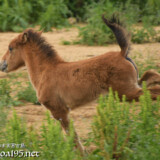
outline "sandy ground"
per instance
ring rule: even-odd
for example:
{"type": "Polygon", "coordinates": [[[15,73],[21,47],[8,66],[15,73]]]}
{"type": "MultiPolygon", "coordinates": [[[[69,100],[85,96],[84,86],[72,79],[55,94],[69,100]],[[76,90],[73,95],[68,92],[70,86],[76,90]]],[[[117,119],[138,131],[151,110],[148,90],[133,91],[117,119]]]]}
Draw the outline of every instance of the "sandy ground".
{"type": "MultiPolygon", "coordinates": [[[[115,51],[120,50],[118,45],[110,45],[103,47],[93,46],[67,45],[62,45],[62,41],[65,40],[69,41],[74,39],[76,38],[78,34],[78,30],[75,28],[71,28],[73,29],[67,30],[57,31],[45,33],[43,33],[43,36],[45,36],[49,43],[52,44],[57,51],[60,56],[67,61],[77,61],[79,60],[88,58],[102,54],[108,51],[115,51]]],[[[96,107],[97,103],[96,102],[92,102],[92,103],[86,105],[80,108],[74,109],[76,110],[71,111],[70,117],[74,120],[75,127],[79,135],[83,140],[87,139],[88,134],[91,130],[91,125],[93,117],[96,113],[96,107]]],[[[28,126],[33,125],[34,125],[34,127],[38,129],[41,125],[44,120],[45,116],[46,109],[44,107],[31,104],[27,103],[27,104],[23,106],[15,107],[16,110],[18,114],[26,118],[26,119],[28,126]]],[[[133,44],[132,47],[131,56],[133,57],[139,55],[139,57],[143,60],[147,57],[154,57],[157,62],[157,64],[160,63],[159,58],[160,60],[160,44],[158,43],[151,43],[149,44],[142,44],[144,45],[133,44]]],[[[0,59],[2,56],[6,51],[8,47],[8,45],[11,40],[19,34],[17,33],[0,33],[0,59]]],[[[0,78],[2,78],[6,76],[6,74],[1,72],[0,73],[0,78]]],[[[21,69],[21,70],[16,72],[25,72],[27,71],[21,69]]]]}

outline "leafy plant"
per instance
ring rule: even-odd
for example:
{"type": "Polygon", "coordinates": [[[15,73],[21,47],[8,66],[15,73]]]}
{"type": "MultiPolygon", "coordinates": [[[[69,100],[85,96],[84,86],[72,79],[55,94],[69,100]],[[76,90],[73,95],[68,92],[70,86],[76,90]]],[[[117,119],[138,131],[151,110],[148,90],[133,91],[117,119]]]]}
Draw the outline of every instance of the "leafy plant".
{"type": "Polygon", "coordinates": [[[21,31],[28,26],[29,26],[29,15],[31,11],[30,8],[30,3],[27,2],[23,0],[12,1],[10,0],[4,0],[1,6],[0,7],[0,22],[1,20],[0,26],[0,30],[3,31],[12,31],[10,30],[17,31],[21,31]]]}
{"type": "Polygon", "coordinates": [[[68,26],[69,24],[67,20],[67,16],[71,14],[63,0],[55,0],[53,1],[49,0],[45,1],[45,2],[41,0],[39,1],[31,0],[27,1],[23,0],[14,0],[16,1],[8,0],[0,1],[0,2],[0,20],[1,22],[0,27],[0,31],[21,31],[25,29],[26,28],[39,24],[41,25],[41,29],[44,29],[44,31],[50,31],[52,26],[57,27],[68,26]]]}
{"type": "MultiPolygon", "coordinates": [[[[75,148],[74,150],[75,145],[73,141],[74,141],[74,133],[73,128],[71,122],[70,129],[70,135],[64,135],[62,132],[61,126],[60,126],[59,122],[55,121],[51,118],[49,113],[46,114],[46,119],[45,123],[41,126],[41,130],[39,134],[35,131],[33,127],[29,131],[27,128],[24,121],[21,117],[17,116],[16,112],[13,109],[13,115],[11,119],[9,121],[6,127],[3,138],[0,141],[1,145],[3,143],[7,145],[8,144],[15,144],[14,148],[4,146],[3,151],[7,152],[13,150],[20,151],[24,153],[27,152],[39,152],[39,157],[36,158],[41,160],[44,159],[50,160],[57,159],[67,160],[70,159],[80,159],[79,153],[75,148]],[[22,143],[24,148],[20,148],[22,143]],[[20,143],[19,147],[15,146],[20,143]]],[[[25,159],[30,159],[35,158],[37,157],[25,157],[25,159]]],[[[15,157],[12,159],[16,159],[23,154],[20,154],[15,157]]]]}
{"type": "Polygon", "coordinates": [[[133,35],[132,41],[136,43],[142,43],[159,41],[159,37],[157,33],[151,26],[152,25],[148,25],[148,22],[144,23],[144,26],[142,23],[142,29],[134,29],[133,31],[134,26],[133,25],[142,20],[140,16],[141,12],[140,8],[136,3],[134,4],[129,0],[125,3],[114,3],[109,0],[104,0],[96,3],[93,3],[87,6],[87,8],[88,12],[86,13],[87,19],[87,25],[83,27],[79,28],[79,36],[78,40],[74,42],[74,44],[95,45],[107,45],[105,44],[116,42],[115,37],[114,37],[112,32],[103,22],[101,17],[104,13],[109,17],[114,13],[118,12],[121,18],[120,18],[123,22],[124,20],[127,25],[127,27],[133,35]]]}
{"type": "MultiPolygon", "coordinates": [[[[113,11],[121,12],[126,19],[127,22],[131,24],[139,22],[142,22],[146,24],[151,24],[156,25],[160,24],[159,16],[160,10],[160,5],[159,1],[153,0],[146,0],[142,1],[134,0],[118,0],[114,1],[108,0],[104,0],[100,1],[96,0],[74,0],[76,1],[68,0],[48,0],[42,1],[44,0],[35,1],[37,0],[27,0],[29,1],[21,0],[0,0],[0,31],[21,31],[26,28],[31,27],[36,25],[40,25],[41,29],[44,29],[44,31],[50,31],[52,27],[56,27],[60,28],[63,27],[67,27],[69,24],[67,19],[70,17],[75,17],[79,21],[91,21],[89,20],[92,16],[97,19],[98,12],[104,11],[108,14],[113,13],[113,11]]],[[[95,23],[96,25],[96,20],[95,23]]]]}
{"type": "Polygon", "coordinates": [[[0,106],[6,107],[10,107],[14,105],[17,105],[18,103],[14,97],[12,96],[11,95],[11,89],[10,84],[11,84],[9,80],[5,79],[1,79],[3,80],[0,80],[0,106]]]}
{"type": "Polygon", "coordinates": [[[65,160],[78,158],[79,156],[77,151],[73,149],[75,147],[74,140],[74,134],[73,125],[71,122],[70,127],[70,136],[66,136],[66,138],[64,141],[64,136],[62,133],[61,127],[58,121],[55,122],[52,118],[51,120],[50,115],[51,114],[47,113],[47,125],[43,124],[42,127],[42,135],[41,133],[42,139],[41,144],[43,144],[43,150],[42,157],[48,159],[61,159],[65,160]]]}
{"type": "Polygon", "coordinates": [[[35,104],[39,103],[37,101],[36,93],[32,86],[30,82],[27,82],[26,85],[26,87],[21,88],[18,92],[16,96],[18,99],[18,100],[22,100],[34,103],[35,104]]]}
{"type": "Polygon", "coordinates": [[[132,41],[135,43],[144,43],[157,41],[158,37],[156,31],[151,27],[147,28],[137,29],[134,29],[132,33],[133,33],[132,36],[132,41]]]}
{"type": "Polygon", "coordinates": [[[144,160],[155,159],[159,159],[160,157],[158,153],[160,149],[159,142],[160,144],[160,133],[159,135],[160,128],[159,124],[160,120],[159,112],[160,102],[160,96],[157,101],[153,103],[150,97],[150,93],[146,90],[146,86],[147,85],[143,84],[143,90],[144,94],[140,98],[140,104],[135,106],[135,103],[130,104],[125,101],[125,97],[123,97],[123,101],[121,104],[116,93],[115,96],[110,88],[109,97],[103,97],[101,96],[99,100],[99,104],[97,108],[97,115],[94,120],[93,127],[93,141],[97,148],[93,153],[94,157],[98,156],[100,160],[101,159],[125,159],[129,160],[140,159],[144,160]]]}
{"type": "Polygon", "coordinates": [[[3,129],[4,131],[4,126],[5,126],[8,113],[9,106],[10,108],[12,105],[16,105],[17,104],[15,100],[11,97],[11,92],[10,83],[7,79],[3,79],[1,80],[0,81],[0,109],[1,113],[0,120],[0,140],[2,137],[1,138],[2,134],[3,129]]]}
{"type": "Polygon", "coordinates": [[[45,31],[50,31],[52,26],[56,27],[69,26],[68,20],[67,19],[67,15],[71,13],[70,12],[65,4],[63,0],[54,0],[53,2],[48,5],[45,12],[41,14],[39,21],[40,26],[41,24],[41,29],[43,29],[45,31]]]}
{"type": "Polygon", "coordinates": [[[91,4],[93,5],[88,6],[88,8],[89,12],[87,18],[88,16],[87,22],[88,22],[87,26],[80,28],[79,29],[79,35],[80,39],[77,41],[73,43],[75,43],[91,45],[103,45],[109,43],[111,43],[115,41],[115,39],[112,33],[108,27],[103,23],[101,18],[102,14],[106,11],[110,14],[112,14],[115,10],[114,6],[108,1],[104,4],[103,0],[102,2],[96,3],[91,4]]]}
{"type": "Polygon", "coordinates": [[[142,19],[143,23],[145,23],[155,25],[159,25],[160,23],[160,2],[155,0],[147,0],[147,3],[145,3],[145,7],[143,9],[143,15],[142,19]]]}

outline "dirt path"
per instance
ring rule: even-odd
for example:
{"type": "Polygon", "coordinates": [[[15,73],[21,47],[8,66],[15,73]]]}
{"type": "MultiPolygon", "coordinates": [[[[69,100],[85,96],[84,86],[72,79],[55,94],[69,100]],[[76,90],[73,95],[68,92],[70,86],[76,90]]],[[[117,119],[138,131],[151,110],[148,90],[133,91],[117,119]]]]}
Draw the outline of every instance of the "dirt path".
{"type": "MultiPolygon", "coordinates": [[[[76,61],[87,58],[102,54],[108,51],[115,51],[120,50],[118,46],[119,45],[111,45],[103,47],[99,47],[95,46],[94,47],[75,45],[63,45],[60,43],[64,40],[65,40],[69,41],[75,39],[78,34],[78,32],[76,28],[71,28],[73,29],[67,30],[50,32],[46,33],[43,34],[49,42],[49,43],[53,44],[59,55],[65,59],[67,61],[76,61]]],[[[71,117],[74,121],[75,126],[78,133],[82,139],[86,139],[87,137],[88,132],[90,132],[91,128],[91,124],[93,117],[96,113],[96,107],[97,103],[96,102],[92,102],[92,103],[86,105],[80,108],[78,108],[72,111],[70,115],[71,117]]],[[[19,115],[20,115],[26,118],[28,126],[33,125],[38,129],[41,126],[43,119],[44,121],[46,109],[45,108],[41,106],[37,106],[30,104],[26,104],[25,106],[15,107],[15,108],[19,115]]],[[[138,55],[143,61],[147,56],[152,56],[156,57],[157,61],[157,63],[159,63],[160,55],[160,44],[158,43],[149,43],[151,44],[136,45],[132,45],[132,48],[131,55],[133,57],[138,55]]],[[[2,56],[6,51],[9,43],[18,33],[0,33],[0,59],[2,56]]],[[[0,72],[0,78],[3,78],[7,74],[0,72]]],[[[16,72],[25,72],[27,71],[21,69],[21,70],[16,72]]]]}

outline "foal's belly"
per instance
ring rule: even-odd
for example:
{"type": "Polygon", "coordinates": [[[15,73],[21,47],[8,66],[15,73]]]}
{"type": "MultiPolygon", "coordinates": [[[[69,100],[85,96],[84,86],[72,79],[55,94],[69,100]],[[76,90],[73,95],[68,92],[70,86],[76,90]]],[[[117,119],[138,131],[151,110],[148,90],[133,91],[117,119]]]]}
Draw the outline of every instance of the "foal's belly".
{"type": "Polygon", "coordinates": [[[66,103],[69,108],[72,109],[79,107],[81,107],[86,104],[91,102],[99,98],[100,95],[103,95],[104,96],[108,94],[108,91],[107,90],[103,91],[105,90],[101,90],[101,92],[95,93],[95,92],[91,94],[84,94],[80,96],[73,96],[68,99],[66,99],[66,103]]]}

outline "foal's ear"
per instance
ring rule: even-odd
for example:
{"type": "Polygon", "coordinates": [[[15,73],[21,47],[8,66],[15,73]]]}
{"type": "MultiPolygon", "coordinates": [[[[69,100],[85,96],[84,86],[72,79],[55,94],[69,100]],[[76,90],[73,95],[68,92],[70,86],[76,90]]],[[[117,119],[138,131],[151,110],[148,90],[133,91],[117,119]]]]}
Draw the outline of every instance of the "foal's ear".
{"type": "Polygon", "coordinates": [[[21,39],[23,44],[27,42],[28,40],[28,33],[26,32],[25,31],[22,35],[22,39],[21,39]]]}

